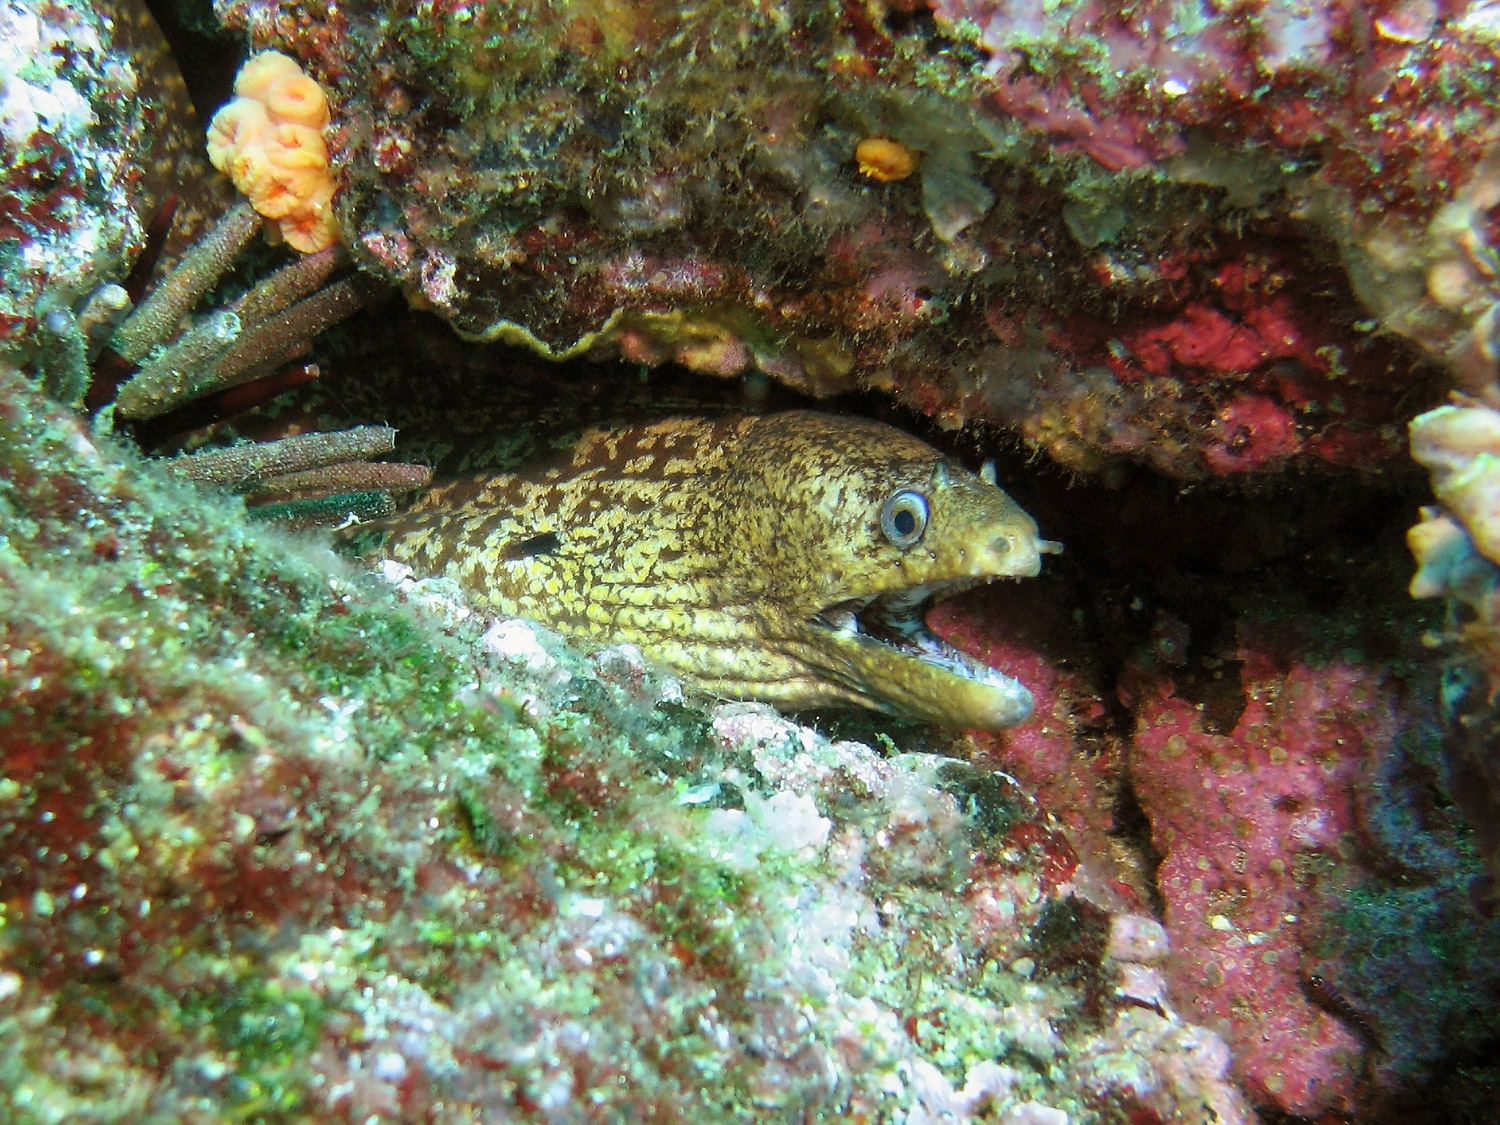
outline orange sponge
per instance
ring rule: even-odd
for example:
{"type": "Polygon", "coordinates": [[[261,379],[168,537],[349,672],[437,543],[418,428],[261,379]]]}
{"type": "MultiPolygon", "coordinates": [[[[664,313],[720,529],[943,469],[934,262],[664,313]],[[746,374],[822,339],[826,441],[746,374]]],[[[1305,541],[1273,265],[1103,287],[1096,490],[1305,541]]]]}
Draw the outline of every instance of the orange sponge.
{"type": "Polygon", "coordinates": [[[316,252],[334,244],[340,235],[331,204],[334,186],[322,130],[329,123],[329,107],[323,89],[288,56],[270,50],[251,57],[241,69],[234,86],[237,97],[216,114],[209,128],[208,149],[211,164],[227,174],[259,213],[275,221],[284,240],[302,252],[316,252]]]}
{"type": "Polygon", "coordinates": [[[859,170],[863,175],[880,182],[893,182],[907,178],[917,170],[920,155],[901,142],[883,137],[871,137],[860,141],[856,148],[855,155],[859,170]]]}

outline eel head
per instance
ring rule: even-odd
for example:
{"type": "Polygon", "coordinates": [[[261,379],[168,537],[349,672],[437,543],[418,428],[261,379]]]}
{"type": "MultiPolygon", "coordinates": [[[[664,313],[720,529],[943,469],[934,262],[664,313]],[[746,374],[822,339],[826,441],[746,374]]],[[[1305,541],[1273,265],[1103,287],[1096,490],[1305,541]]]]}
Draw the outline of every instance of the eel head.
{"type": "Polygon", "coordinates": [[[822,703],[854,703],[894,714],[950,726],[994,730],[1024,722],[1032,712],[1033,698],[1024,685],[940,640],[925,626],[925,613],[940,600],[994,579],[1034,577],[1044,555],[1062,547],[1041,538],[1035,520],[995,483],[991,464],[977,477],[918,439],[882,424],[795,411],[766,420],[751,443],[741,449],[725,489],[725,511],[735,513],[735,526],[724,530],[750,539],[745,559],[758,561],[738,577],[742,605],[754,607],[763,641],[799,670],[790,681],[824,684],[822,703]]]}

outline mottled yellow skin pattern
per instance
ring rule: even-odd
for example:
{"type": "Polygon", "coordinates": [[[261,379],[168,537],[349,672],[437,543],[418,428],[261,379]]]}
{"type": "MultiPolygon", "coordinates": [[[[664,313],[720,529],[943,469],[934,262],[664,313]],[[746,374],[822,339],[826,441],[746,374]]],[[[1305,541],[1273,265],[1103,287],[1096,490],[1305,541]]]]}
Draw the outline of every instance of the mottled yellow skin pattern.
{"type": "Polygon", "coordinates": [[[452,577],[481,606],[499,615],[529,617],[570,635],[602,643],[629,642],[699,687],[722,697],[768,701],[786,708],[856,705],[942,724],[993,729],[1019,721],[1031,710],[1026,692],[1024,712],[994,689],[866,638],[844,635],[813,619],[821,611],[848,599],[949,579],[1035,576],[1040,566],[1037,525],[1006,493],[952,463],[922,441],[884,424],[805,411],[762,416],[678,417],[629,428],[589,430],[552,460],[521,472],[477,477],[434,487],[408,512],[389,521],[384,553],[427,575],[452,577]],[[881,507],[898,487],[921,490],[931,514],[921,542],[901,550],[880,530],[881,507]]]}

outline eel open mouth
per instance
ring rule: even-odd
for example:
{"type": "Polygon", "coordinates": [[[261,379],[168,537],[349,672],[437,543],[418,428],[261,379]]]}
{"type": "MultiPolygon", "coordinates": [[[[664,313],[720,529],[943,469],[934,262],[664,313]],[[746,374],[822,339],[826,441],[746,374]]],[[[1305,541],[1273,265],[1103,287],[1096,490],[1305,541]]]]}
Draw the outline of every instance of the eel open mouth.
{"type": "MultiPolygon", "coordinates": [[[[929,691],[955,679],[968,686],[967,696],[992,693],[1005,700],[992,715],[992,721],[1007,727],[1030,716],[1031,696],[1020,683],[940,639],[927,628],[924,615],[937,603],[994,578],[961,578],[910,587],[889,593],[850,599],[831,606],[814,615],[814,624],[832,631],[843,645],[857,644],[865,654],[894,673],[909,660],[923,666],[929,691]]],[[[930,700],[931,717],[936,721],[953,721],[939,699],[930,700]]],[[[882,689],[896,684],[876,682],[867,685],[871,693],[886,694],[882,689]]],[[[968,710],[956,699],[952,700],[959,712],[968,710]]],[[[921,695],[929,694],[912,684],[921,695]]]]}

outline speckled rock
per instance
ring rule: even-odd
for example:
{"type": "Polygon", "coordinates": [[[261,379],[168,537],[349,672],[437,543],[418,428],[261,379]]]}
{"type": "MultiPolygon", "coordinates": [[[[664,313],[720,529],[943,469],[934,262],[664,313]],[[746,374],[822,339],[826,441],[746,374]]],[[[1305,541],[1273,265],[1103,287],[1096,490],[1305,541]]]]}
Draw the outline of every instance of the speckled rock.
{"type": "Polygon", "coordinates": [[[0,881],[0,1117],[19,1122],[288,1120],[394,1122],[451,1113],[516,1120],[804,1121],[809,1115],[884,1121],[1250,1122],[1220,1037],[1181,1018],[1150,983],[1161,942],[1139,939],[1154,923],[1092,905],[1051,858],[1053,831],[1030,800],[1002,778],[931,753],[886,756],[857,741],[832,741],[759,705],[701,707],[623,648],[582,656],[528,625],[481,620],[447,587],[386,566],[384,579],[351,573],[324,551],[246,527],[241,510],[89,436],[74,419],[0,372],[0,881]]]}
{"type": "Polygon", "coordinates": [[[1495,356],[1494,107],[1485,97],[1495,31],[1487,5],[1258,3],[1171,20],[1149,5],[1122,13],[1089,1],[1049,6],[1041,14],[1000,2],[848,5],[802,0],[752,7],[717,4],[348,4],[323,17],[263,0],[222,0],[216,10],[256,44],[295,52],[334,93],[342,216],[361,261],[470,335],[523,342],[548,355],[609,355],[727,375],[756,367],[811,393],[883,388],[947,424],[1000,423],[1071,466],[1094,470],[1126,457],[1180,477],[1240,475],[1304,464],[1383,466],[1403,456],[1402,423],[1452,379],[1470,385],[1494,378],[1495,356]],[[873,141],[904,155],[890,172],[856,155],[873,141]]]}
{"type": "Polygon", "coordinates": [[[15,0],[0,6],[0,136],[0,354],[19,364],[35,358],[39,336],[48,342],[68,338],[76,318],[99,318],[107,312],[87,305],[101,285],[124,277],[157,205],[171,191],[197,199],[215,192],[203,183],[207,166],[200,151],[201,135],[187,91],[157,27],[143,4],[130,0],[83,5],[62,5],[15,0]]]}

